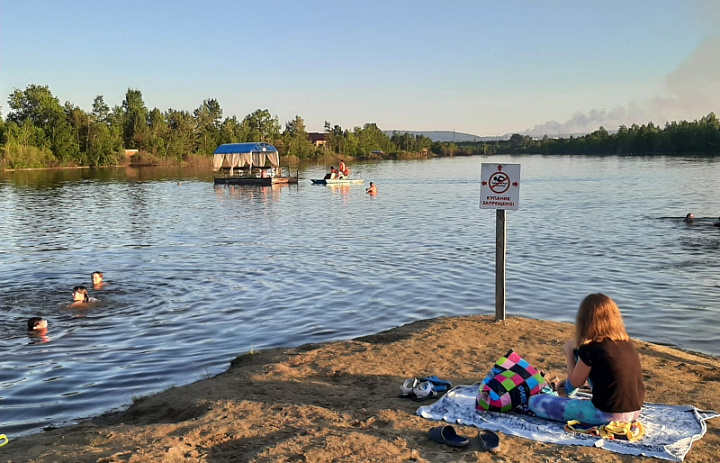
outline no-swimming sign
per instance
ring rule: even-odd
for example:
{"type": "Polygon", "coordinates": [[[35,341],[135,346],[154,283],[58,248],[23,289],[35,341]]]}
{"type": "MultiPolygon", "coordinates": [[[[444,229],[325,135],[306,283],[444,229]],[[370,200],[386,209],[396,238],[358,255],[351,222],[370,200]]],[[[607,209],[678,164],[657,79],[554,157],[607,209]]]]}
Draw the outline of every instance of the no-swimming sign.
{"type": "Polygon", "coordinates": [[[480,208],[490,209],[513,210],[519,210],[520,170],[521,164],[508,164],[482,163],[481,170],[481,189],[480,208]]]}

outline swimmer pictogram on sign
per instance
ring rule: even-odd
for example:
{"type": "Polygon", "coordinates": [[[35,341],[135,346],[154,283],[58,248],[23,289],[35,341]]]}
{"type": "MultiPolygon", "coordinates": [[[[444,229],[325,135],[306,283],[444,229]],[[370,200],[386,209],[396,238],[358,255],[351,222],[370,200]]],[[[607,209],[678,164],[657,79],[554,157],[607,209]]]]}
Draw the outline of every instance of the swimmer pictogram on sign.
{"type": "Polygon", "coordinates": [[[501,194],[506,192],[510,185],[510,180],[506,173],[501,172],[497,172],[490,176],[489,187],[491,191],[497,194],[501,194]]]}
{"type": "Polygon", "coordinates": [[[480,207],[483,208],[517,210],[519,206],[520,164],[507,164],[503,165],[483,163],[481,171],[481,196],[480,207]]]}

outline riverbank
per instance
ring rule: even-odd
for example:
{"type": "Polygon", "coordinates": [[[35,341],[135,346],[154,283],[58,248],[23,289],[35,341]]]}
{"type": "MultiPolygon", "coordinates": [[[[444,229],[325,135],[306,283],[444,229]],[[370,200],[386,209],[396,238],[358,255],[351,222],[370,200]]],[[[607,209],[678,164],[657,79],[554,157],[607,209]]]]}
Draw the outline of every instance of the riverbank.
{"type": "MultiPolygon", "coordinates": [[[[474,438],[470,447],[458,450],[432,442],[427,437],[427,431],[438,424],[415,415],[419,403],[397,397],[400,385],[406,377],[434,374],[458,384],[472,384],[484,376],[496,359],[512,347],[538,368],[559,373],[564,369],[563,343],[573,335],[571,324],[514,318],[496,324],[491,316],[466,316],[419,321],[381,333],[349,341],[267,350],[237,357],[226,372],[217,376],[138,400],[126,410],[32,436],[13,438],[0,452],[5,462],[177,462],[181,461],[230,462],[342,461],[353,462],[488,462],[492,461],[527,462],[593,461],[602,463],[635,461],[639,458],[616,454],[597,448],[551,445],[500,434],[504,450],[497,456],[482,451],[474,438]]],[[[701,409],[720,410],[720,359],[636,340],[644,368],[648,402],[694,405],[701,409]]],[[[720,420],[709,420],[707,434],[694,444],[685,462],[716,462],[720,443],[720,420]]],[[[476,437],[478,429],[457,426],[459,434],[476,437]]]]}
{"type": "MultiPolygon", "coordinates": [[[[150,167],[206,167],[211,169],[213,165],[213,159],[212,155],[193,154],[182,160],[171,160],[159,158],[145,153],[141,155],[135,155],[133,159],[125,158],[122,162],[113,165],[93,166],[83,165],[85,166],[71,165],[35,167],[8,168],[0,163],[0,172],[10,172],[44,170],[81,169],[100,168],[127,168],[150,167]]],[[[304,163],[323,163],[329,165],[337,163],[339,159],[343,159],[347,162],[360,161],[390,161],[424,159],[435,156],[434,154],[404,151],[396,151],[387,153],[371,153],[366,156],[358,157],[333,153],[317,156],[311,159],[301,159],[293,155],[280,157],[280,165],[296,168],[304,163]]]]}

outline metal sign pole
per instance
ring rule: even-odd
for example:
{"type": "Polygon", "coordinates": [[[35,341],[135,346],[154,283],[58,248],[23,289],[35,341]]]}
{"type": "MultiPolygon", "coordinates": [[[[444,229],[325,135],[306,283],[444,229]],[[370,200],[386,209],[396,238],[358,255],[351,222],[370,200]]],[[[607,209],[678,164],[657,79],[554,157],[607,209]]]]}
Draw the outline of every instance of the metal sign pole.
{"type": "Polygon", "coordinates": [[[499,208],[496,212],[496,273],[495,296],[495,321],[504,321],[506,317],[506,307],[505,303],[506,289],[506,284],[505,280],[506,274],[506,241],[507,233],[506,210],[499,208]]]}
{"type": "Polygon", "coordinates": [[[496,270],[495,293],[495,321],[504,321],[506,317],[506,268],[507,210],[519,210],[520,164],[501,164],[483,163],[481,167],[481,185],[480,208],[491,209],[496,209],[496,270]]]}

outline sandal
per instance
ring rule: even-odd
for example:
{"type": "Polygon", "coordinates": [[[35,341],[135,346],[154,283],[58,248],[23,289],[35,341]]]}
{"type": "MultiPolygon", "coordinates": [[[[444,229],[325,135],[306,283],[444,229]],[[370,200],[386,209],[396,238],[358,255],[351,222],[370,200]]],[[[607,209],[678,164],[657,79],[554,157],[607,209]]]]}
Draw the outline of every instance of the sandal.
{"type": "Polygon", "coordinates": [[[500,451],[500,440],[498,435],[492,431],[485,430],[479,432],[478,436],[482,449],[489,452],[496,453],[500,451]]]}
{"type": "Polygon", "coordinates": [[[413,391],[415,387],[419,384],[418,378],[407,378],[401,386],[401,393],[398,397],[405,398],[411,398],[415,396],[413,391]]]}
{"type": "Polygon", "coordinates": [[[400,388],[401,392],[398,397],[403,398],[411,398],[417,401],[427,400],[436,398],[442,393],[447,392],[452,386],[450,381],[440,379],[436,376],[427,376],[429,377],[409,378],[404,381],[400,388]]]}
{"type": "Polygon", "coordinates": [[[428,400],[436,398],[439,394],[432,382],[424,381],[417,384],[413,389],[414,400],[419,401],[428,400]]]}
{"type": "Polygon", "coordinates": [[[463,447],[469,445],[469,440],[466,438],[457,434],[453,426],[449,425],[445,425],[432,428],[429,431],[429,437],[434,441],[454,447],[463,447]]]}

